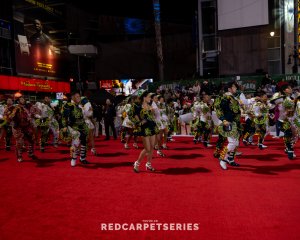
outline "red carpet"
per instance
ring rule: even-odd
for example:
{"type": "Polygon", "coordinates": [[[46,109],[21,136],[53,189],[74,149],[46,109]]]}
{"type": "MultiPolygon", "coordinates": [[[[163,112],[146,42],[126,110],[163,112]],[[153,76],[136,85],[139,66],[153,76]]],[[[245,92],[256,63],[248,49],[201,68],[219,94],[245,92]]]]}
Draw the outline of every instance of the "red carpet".
{"type": "MultiPolygon", "coordinates": [[[[269,137],[265,143],[269,148],[262,151],[255,146],[247,148],[241,146],[242,155],[236,159],[242,166],[238,168],[229,167],[227,171],[221,170],[218,161],[212,157],[213,149],[204,149],[202,145],[194,145],[191,138],[176,138],[176,141],[169,144],[170,150],[165,151],[167,158],[156,157],[152,165],[158,169],[155,173],[144,172],[144,163],[139,174],[135,174],[132,169],[132,163],[136,160],[139,150],[125,150],[119,141],[97,141],[97,148],[100,155],[96,157],[90,155],[88,159],[92,164],[84,166],[79,164],[73,169],[70,165],[68,147],[61,147],[57,150],[49,146],[44,154],[37,152],[38,160],[29,160],[26,155],[24,162],[18,164],[13,152],[7,153],[1,148],[0,165],[1,170],[0,181],[0,240],[29,239],[57,240],[122,239],[156,239],[242,240],[279,240],[283,239],[296,240],[300,239],[298,224],[300,220],[300,151],[298,151],[299,157],[294,160],[288,160],[283,150],[282,139],[273,140],[269,137]],[[155,222],[156,230],[135,231],[131,230],[101,230],[101,224],[107,223],[148,225],[149,220],[155,222]],[[189,230],[158,230],[157,225],[162,223],[172,227],[172,223],[179,224],[187,223],[198,224],[199,229],[189,230]]],[[[300,146],[300,142],[296,147],[296,153],[300,146]]]]}

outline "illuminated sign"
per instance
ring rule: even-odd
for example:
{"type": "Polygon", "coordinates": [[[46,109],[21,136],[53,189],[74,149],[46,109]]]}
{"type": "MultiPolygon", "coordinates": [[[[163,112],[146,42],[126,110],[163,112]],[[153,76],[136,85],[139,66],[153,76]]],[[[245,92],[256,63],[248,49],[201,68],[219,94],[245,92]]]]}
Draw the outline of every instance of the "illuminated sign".
{"type": "Polygon", "coordinates": [[[126,33],[129,34],[143,34],[145,33],[144,28],[144,24],[142,20],[141,19],[129,18],[125,18],[124,21],[124,28],[126,33]]]}
{"type": "Polygon", "coordinates": [[[25,91],[46,92],[60,92],[69,93],[70,91],[70,83],[68,82],[61,82],[48,80],[32,79],[20,77],[4,76],[0,76],[0,89],[7,90],[21,90],[25,91]]]}
{"type": "Polygon", "coordinates": [[[111,89],[113,85],[113,80],[100,80],[99,83],[100,88],[109,89],[111,89]]]}
{"type": "Polygon", "coordinates": [[[42,1],[32,0],[13,0],[14,8],[13,16],[15,48],[16,72],[20,75],[27,76],[29,75],[63,79],[67,77],[65,66],[68,60],[68,51],[63,47],[67,45],[67,40],[61,30],[65,28],[65,24],[63,18],[63,13],[65,10],[65,6],[61,5],[54,5],[55,0],[42,1]],[[32,9],[32,11],[28,11],[25,9],[32,9]]]}
{"type": "Polygon", "coordinates": [[[27,2],[31,4],[41,8],[47,11],[47,12],[59,15],[62,15],[62,12],[44,3],[34,0],[24,0],[27,2]]]}

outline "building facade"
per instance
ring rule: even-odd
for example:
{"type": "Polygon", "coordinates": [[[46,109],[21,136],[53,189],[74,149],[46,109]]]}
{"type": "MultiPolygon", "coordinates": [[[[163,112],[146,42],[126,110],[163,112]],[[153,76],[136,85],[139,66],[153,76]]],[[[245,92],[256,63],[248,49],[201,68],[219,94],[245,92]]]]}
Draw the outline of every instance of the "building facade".
{"type": "Polygon", "coordinates": [[[227,0],[198,0],[198,15],[199,43],[197,63],[198,70],[202,76],[247,75],[267,73],[274,74],[283,74],[298,73],[299,45],[299,0],[267,0],[249,1],[227,0]]]}

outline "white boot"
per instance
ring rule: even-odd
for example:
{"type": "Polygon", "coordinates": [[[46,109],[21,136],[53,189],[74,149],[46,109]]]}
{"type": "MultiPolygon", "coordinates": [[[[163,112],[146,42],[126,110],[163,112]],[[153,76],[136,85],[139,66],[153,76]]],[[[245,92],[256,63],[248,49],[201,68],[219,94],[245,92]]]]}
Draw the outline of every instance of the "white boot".
{"type": "Polygon", "coordinates": [[[220,160],[220,165],[223,170],[227,170],[227,161],[225,160],[220,160]]]}
{"type": "Polygon", "coordinates": [[[267,148],[267,146],[263,144],[259,144],[258,147],[259,145],[259,149],[262,149],[260,150],[267,148]]]}
{"type": "Polygon", "coordinates": [[[71,166],[74,167],[76,166],[76,159],[71,159],[71,166]]]}

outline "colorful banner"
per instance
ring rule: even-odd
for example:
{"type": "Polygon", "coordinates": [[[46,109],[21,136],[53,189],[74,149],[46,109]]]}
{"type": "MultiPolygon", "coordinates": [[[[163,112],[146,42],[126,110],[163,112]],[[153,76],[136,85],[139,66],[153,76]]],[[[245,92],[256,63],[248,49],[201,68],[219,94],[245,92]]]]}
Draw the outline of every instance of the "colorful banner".
{"type": "Polygon", "coordinates": [[[68,82],[62,82],[47,80],[36,79],[32,79],[20,77],[4,76],[0,76],[0,90],[14,90],[18,91],[20,90],[25,91],[46,92],[57,92],[70,93],[70,83],[68,82]]]}

